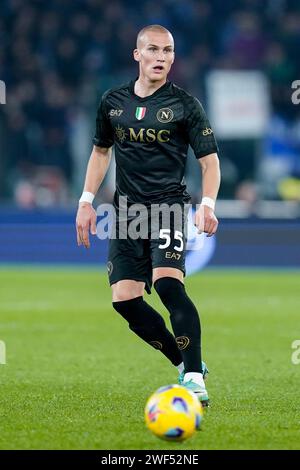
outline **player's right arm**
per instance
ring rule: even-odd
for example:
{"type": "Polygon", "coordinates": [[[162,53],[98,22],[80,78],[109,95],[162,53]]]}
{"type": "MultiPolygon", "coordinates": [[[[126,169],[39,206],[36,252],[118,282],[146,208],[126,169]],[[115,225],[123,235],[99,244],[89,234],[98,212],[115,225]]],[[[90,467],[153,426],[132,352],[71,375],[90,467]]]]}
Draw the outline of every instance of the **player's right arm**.
{"type": "MultiPolygon", "coordinates": [[[[84,187],[83,191],[89,192],[95,195],[98,191],[101,184],[109,167],[111,156],[111,148],[105,148],[94,145],[88,164],[87,169],[84,187]]],[[[78,246],[83,245],[87,248],[90,248],[89,231],[94,235],[96,234],[96,212],[91,203],[85,202],[79,202],[76,220],[77,240],[78,246]]]]}
{"type": "MultiPolygon", "coordinates": [[[[109,94],[109,89],[102,97],[97,112],[95,136],[93,140],[94,146],[88,163],[84,187],[84,192],[89,192],[95,196],[104,178],[109,166],[111,158],[111,148],[114,143],[114,133],[109,121],[107,105],[106,101],[109,94]]],[[[90,248],[89,235],[89,230],[94,236],[96,233],[96,212],[91,203],[85,202],[80,202],[79,205],[76,220],[77,238],[78,246],[83,245],[87,248],[90,248]]]]}

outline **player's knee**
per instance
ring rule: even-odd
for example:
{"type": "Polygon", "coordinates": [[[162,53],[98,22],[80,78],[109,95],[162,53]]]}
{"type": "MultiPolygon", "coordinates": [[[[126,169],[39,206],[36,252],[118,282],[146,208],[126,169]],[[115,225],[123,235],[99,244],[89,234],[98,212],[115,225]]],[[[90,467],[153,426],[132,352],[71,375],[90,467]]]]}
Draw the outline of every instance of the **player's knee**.
{"type": "Polygon", "coordinates": [[[117,283],[112,285],[112,290],[113,302],[122,302],[126,301],[131,300],[138,297],[143,296],[143,288],[134,284],[132,286],[128,285],[126,285],[123,283],[117,283]]]}
{"type": "Polygon", "coordinates": [[[118,289],[113,296],[113,302],[125,302],[129,300],[131,300],[135,297],[133,293],[127,291],[122,289],[118,289]]]}

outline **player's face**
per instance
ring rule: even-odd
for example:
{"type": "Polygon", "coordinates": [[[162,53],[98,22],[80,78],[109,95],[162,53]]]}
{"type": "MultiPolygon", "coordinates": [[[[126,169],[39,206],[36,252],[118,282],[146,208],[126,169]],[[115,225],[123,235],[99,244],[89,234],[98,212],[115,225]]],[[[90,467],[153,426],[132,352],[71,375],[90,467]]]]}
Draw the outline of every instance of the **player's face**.
{"type": "Polygon", "coordinates": [[[140,63],[140,75],[142,75],[151,81],[165,81],[172,65],[174,61],[174,43],[172,35],[168,33],[158,33],[149,31],[143,35],[139,42],[138,47],[134,52],[134,58],[140,63]]]}

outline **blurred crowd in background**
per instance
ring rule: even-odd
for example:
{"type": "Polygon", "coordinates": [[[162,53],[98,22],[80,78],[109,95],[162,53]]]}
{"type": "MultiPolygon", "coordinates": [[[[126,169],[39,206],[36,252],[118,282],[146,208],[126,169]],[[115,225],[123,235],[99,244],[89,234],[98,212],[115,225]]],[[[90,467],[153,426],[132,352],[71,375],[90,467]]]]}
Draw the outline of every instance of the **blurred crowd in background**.
{"type": "MultiPolygon", "coordinates": [[[[291,104],[292,82],[300,78],[300,2],[284,0],[167,0],[160,1],[116,0],[53,0],[46,2],[39,0],[0,0],[0,79],[6,83],[7,103],[0,106],[0,198],[2,202],[13,202],[24,207],[66,205],[77,201],[81,193],[86,166],[92,146],[97,105],[104,90],[137,77],[138,68],[132,57],[137,32],[147,24],[160,24],[171,30],[175,39],[176,58],[170,79],[206,103],[205,78],[210,70],[261,70],[270,83],[271,97],[271,112],[267,131],[261,142],[237,141],[219,141],[223,178],[220,197],[253,201],[259,198],[300,200],[300,106],[291,104]]],[[[193,168],[194,159],[187,169],[190,190],[196,200],[200,190],[193,168]]],[[[113,189],[113,175],[110,174],[99,196],[101,200],[110,200],[113,189]]]]}

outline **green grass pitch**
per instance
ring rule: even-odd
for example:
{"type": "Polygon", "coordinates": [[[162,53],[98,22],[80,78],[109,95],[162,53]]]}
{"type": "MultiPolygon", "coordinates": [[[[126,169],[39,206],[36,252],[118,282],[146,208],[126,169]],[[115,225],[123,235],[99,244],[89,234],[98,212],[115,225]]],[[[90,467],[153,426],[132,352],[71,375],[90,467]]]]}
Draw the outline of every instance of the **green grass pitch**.
{"type": "MultiPolygon", "coordinates": [[[[5,341],[7,352],[7,364],[0,367],[0,449],[169,449],[300,449],[300,419],[299,402],[300,366],[292,364],[292,341],[300,339],[299,320],[300,305],[299,290],[299,272],[235,271],[205,271],[186,280],[187,290],[201,312],[204,356],[211,371],[207,384],[212,406],[206,413],[201,431],[183,443],[170,443],[159,440],[146,429],[143,415],[144,405],[150,394],[160,386],[177,382],[177,371],[159,352],[146,345],[128,329],[124,321],[111,307],[110,292],[105,274],[94,270],[61,269],[1,268],[0,273],[0,340],[5,341]]],[[[146,298],[161,311],[169,324],[167,312],[161,307],[158,297],[154,293],[146,298]]]]}

